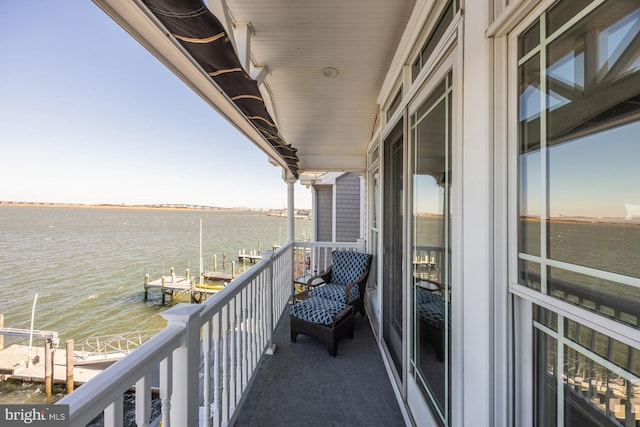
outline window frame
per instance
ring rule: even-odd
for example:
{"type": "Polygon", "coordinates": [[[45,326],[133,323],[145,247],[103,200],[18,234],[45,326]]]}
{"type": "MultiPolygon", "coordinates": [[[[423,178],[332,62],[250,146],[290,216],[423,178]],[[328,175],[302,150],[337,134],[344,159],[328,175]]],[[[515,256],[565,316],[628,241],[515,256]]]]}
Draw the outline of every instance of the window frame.
{"type": "MultiPolygon", "coordinates": [[[[532,426],[535,411],[533,390],[534,386],[533,340],[534,330],[533,305],[538,305],[563,317],[584,325],[631,347],[640,349],[640,342],[638,329],[530,288],[519,284],[518,274],[519,248],[518,242],[519,206],[519,182],[518,89],[519,72],[518,39],[531,25],[555,4],[557,0],[545,0],[530,9],[529,13],[508,31],[498,52],[503,52],[502,58],[506,58],[506,65],[505,69],[507,81],[506,99],[497,101],[497,112],[506,111],[504,116],[496,118],[496,129],[506,129],[506,138],[503,157],[496,157],[496,162],[503,158],[502,164],[506,161],[506,172],[504,176],[507,181],[506,190],[507,242],[507,292],[512,305],[511,316],[513,320],[511,355],[513,367],[510,377],[514,386],[514,399],[513,418],[516,425],[532,426]],[[506,120],[506,125],[501,120],[506,120]]],[[[592,10],[606,0],[594,0],[587,8],[592,10]]],[[[546,253],[541,253],[540,258],[545,257],[543,268],[547,266],[548,257],[546,253]]],[[[501,32],[495,29],[489,32],[497,36],[501,32]]],[[[496,195],[501,193],[496,183],[496,195]]],[[[545,89],[543,85],[540,90],[545,94],[545,89]]],[[[547,149],[545,144],[540,151],[547,149]]],[[[544,103],[540,109],[546,109],[544,103]]],[[[541,223],[546,219],[542,216],[541,223]]],[[[500,94],[496,88],[496,95],[500,94]]],[[[553,260],[551,264],[558,264],[553,260]]]]}

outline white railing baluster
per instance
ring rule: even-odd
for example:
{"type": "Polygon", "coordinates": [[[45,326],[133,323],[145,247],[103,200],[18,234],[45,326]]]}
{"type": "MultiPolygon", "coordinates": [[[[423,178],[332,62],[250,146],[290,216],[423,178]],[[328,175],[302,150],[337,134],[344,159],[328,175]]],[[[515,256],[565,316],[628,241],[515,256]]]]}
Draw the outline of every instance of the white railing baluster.
{"type": "Polygon", "coordinates": [[[151,411],[151,376],[149,372],[136,382],[135,395],[135,419],[138,427],[145,427],[149,426],[151,411]]]}
{"type": "Polygon", "coordinates": [[[229,316],[230,325],[229,332],[229,368],[228,372],[230,377],[229,382],[229,413],[232,414],[236,406],[236,371],[237,349],[236,347],[237,343],[237,327],[236,304],[237,296],[230,301],[229,306],[230,313],[229,316]]]}
{"type": "Polygon", "coordinates": [[[229,365],[229,308],[226,304],[222,309],[222,317],[221,321],[222,325],[222,358],[221,362],[222,366],[222,423],[225,424],[229,421],[230,416],[229,411],[229,365]]]}
{"type": "Polygon", "coordinates": [[[221,426],[222,403],[221,375],[221,329],[220,314],[216,313],[212,318],[213,324],[213,350],[214,358],[213,362],[214,384],[214,395],[213,418],[213,426],[217,427],[221,426]]]}
{"type": "Polygon", "coordinates": [[[248,342],[250,338],[249,331],[249,321],[248,298],[248,290],[246,289],[242,291],[242,358],[241,372],[242,380],[241,385],[242,394],[245,391],[248,383],[249,368],[248,363],[248,348],[249,350],[248,342]]]}
{"type": "Polygon", "coordinates": [[[210,427],[211,423],[211,405],[210,401],[211,391],[211,346],[212,342],[211,337],[212,332],[211,329],[211,321],[207,321],[203,326],[202,330],[203,342],[202,344],[203,352],[203,409],[204,427],[210,427]]]}
{"type": "Polygon", "coordinates": [[[268,341],[266,317],[267,309],[267,291],[266,284],[264,280],[260,280],[260,317],[258,317],[259,321],[260,329],[260,342],[258,348],[259,353],[265,350],[265,343],[268,341]]]}
{"type": "Polygon", "coordinates": [[[114,401],[108,406],[104,409],[104,427],[123,427],[123,399],[122,394],[119,398],[114,401]]]}
{"type": "Polygon", "coordinates": [[[171,411],[171,399],[173,387],[172,380],[172,354],[169,354],[166,358],[161,361],[159,367],[159,385],[160,387],[159,394],[161,402],[161,415],[162,427],[171,427],[170,417],[169,415],[171,411]]]}
{"type": "Polygon", "coordinates": [[[257,363],[257,338],[258,334],[257,327],[257,305],[256,301],[257,297],[257,282],[253,281],[249,288],[250,332],[249,354],[250,360],[250,371],[253,372],[257,363]]]}
{"type": "Polygon", "coordinates": [[[242,360],[243,356],[242,351],[243,345],[242,330],[243,326],[242,303],[242,292],[239,292],[236,298],[236,316],[237,320],[236,329],[236,363],[235,367],[236,375],[235,401],[237,406],[240,401],[242,390],[242,360]]]}

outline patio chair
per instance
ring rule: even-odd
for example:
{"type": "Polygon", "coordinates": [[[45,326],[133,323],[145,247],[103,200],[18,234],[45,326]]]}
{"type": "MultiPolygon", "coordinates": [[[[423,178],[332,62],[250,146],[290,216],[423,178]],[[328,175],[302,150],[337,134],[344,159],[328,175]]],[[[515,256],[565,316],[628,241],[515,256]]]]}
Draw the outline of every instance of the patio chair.
{"type": "Polygon", "coordinates": [[[332,251],[332,264],[325,272],[313,277],[308,280],[309,292],[309,297],[320,297],[353,306],[362,316],[366,316],[364,305],[364,298],[366,289],[366,285],[371,263],[372,255],[350,251],[332,251]]]}

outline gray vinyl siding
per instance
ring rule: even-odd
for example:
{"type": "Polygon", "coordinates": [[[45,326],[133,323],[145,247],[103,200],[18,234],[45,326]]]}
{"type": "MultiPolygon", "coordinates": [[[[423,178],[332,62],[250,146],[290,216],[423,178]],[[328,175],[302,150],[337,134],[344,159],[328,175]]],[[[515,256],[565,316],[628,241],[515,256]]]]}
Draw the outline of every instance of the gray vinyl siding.
{"type": "Polygon", "coordinates": [[[360,238],[360,216],[361,202],[360,191],[361,189],[360,176],[354,173],[350,173],[339,177],[336,181],[336,241],[347,242],[353,242],[360,238]]]}
{"type": "Polygon", "coordinates": [[[332,223],[333,199],[333,187],[329,185],[318,185],[315,187],[316,193],[317,208],[315,213],[316,217],[316,241],[332,241],[333,232],[332,223]]]}

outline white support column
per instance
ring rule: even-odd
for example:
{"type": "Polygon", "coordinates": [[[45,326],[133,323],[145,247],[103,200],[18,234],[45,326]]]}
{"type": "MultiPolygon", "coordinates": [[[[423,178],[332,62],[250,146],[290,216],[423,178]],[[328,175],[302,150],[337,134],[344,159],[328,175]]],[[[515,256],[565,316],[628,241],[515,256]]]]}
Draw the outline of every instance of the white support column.
{"type": "Polygon", "coordinates": [[[454,349],[461,359],[462,377],[454,378],[454,385],[459,384],[461,395],[453,399],[453,425],[485,427],[503,425],[498,420],[494,420],[493,345],[493,179],[492,90],[493,86],[491,41],[484,36],[489,19],[489,9],[486,2],[466,1],[464,5],[464,33],[462,39],[462,90],[462,174],[462,210],[456,213],[462,215],[462,255],[461,264],[463,289],[453,289],[463,298],[461,310],[453,321],[462,322],[462,348],[454,349]]]}
{"type": "Polygon", "coordinates": [[[286,177],[285,181],[287,185],[287,193],[288,223],[288,231],[287,235],[288,237],[288,241],[295,241],[295,221],[294,223],[295,215],[295,209],[294,186],[296,179],[292,177],[286,177]]]}
{"type": "Polygon", "coordinates": [[[359,219],[360,225],[359,236],[361,239],[365,239],[365,235],[366,213],[366,189],[364,176],[360,175],[359,179],[360,185],[360,214],[359,219]]]}
{"type": "Polygon", "coordinates": [[[199,425],[199,374],[200,352],[200,335],[199,314],[204,306],[185,303],[181,303],[161,314],[168,321],[167,328],[175,326],[186,329],[186,333],[180,347],[174,351],[173,360],[173,391],[170,417],[172,426],[194,426],[199,425]]]}
{"type": "Polygon", "coordinates": [[[317,199],[318,195],[314,182],[311,186],[312,212],[311,234],[310,238],[312,242],[317,242],[317,235],[318,213],[317,215],[318,209],[318,204],[317,199]]]}

